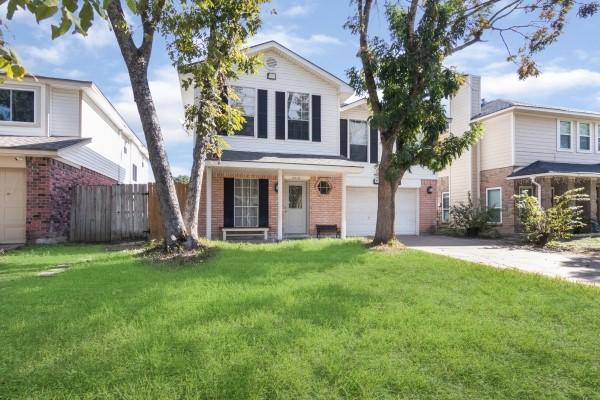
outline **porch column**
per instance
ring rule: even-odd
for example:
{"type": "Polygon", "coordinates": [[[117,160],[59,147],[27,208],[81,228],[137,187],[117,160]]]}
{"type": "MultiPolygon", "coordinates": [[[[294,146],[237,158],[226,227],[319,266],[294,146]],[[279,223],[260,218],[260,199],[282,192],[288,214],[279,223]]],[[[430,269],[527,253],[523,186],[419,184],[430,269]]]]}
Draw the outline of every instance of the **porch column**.
{"type": "Polygon", "coordinates": [[[591,178],[590,181],[590,219],[594,221],[598,220],[598,209],[597,186],[597,182],[596,178],[591,178]]]}
{"type": "Polygon", "coordinates": [[[283,239],[283,193],[284,189],[283,178],[283,173],[280,168],[278,171],[278,180],[277,203],[278,220],[277,231],[277,238],[279,241],[283,239]]]}
{"type": "Polygon", "coordinates": [[[543,209],[547,209],[551,207],[552,203],[551,178],[545,177],[541,180],[541,189],[542,193],[541,200],[541,205],[543,209]]]}
{"type": "Polygon", "coordinates": [[[341,189],[342,193],[341,200],[342,204],[341,205],[341,224],[340,235],[342,239],[346,239],[346,196],[347,192],[346,187],[346,175],[342,173],[341,180],[341,189]]]}
{"type": "Polygon", "coordinates": [[[206,169],[206,213],[205,211],[206,217],[206,238],[211,241],[212,237],[212,169],[208,167],[206,169]]]}

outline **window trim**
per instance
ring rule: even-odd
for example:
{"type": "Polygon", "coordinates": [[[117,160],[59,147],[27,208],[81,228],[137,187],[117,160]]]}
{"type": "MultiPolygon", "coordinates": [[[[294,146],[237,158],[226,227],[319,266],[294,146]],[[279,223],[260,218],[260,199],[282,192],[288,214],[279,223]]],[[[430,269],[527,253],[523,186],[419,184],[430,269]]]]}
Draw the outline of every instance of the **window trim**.
{"type": "Polygon", "coordinates": [[[450,219],[450,213],[449,215],[450,209],[450,193],[451,192],[447,191],[441,193],[441,222],[444,223],[448,223],[450,219]],[[448,201],[448,208],[446,209],[444,207],[444,196],[447,195],[448,201]],[[448,211],[448,218],[444,220],[444,210],[448,211]]]}
{"type": "Polygon", "coordinates": [[[348,131],[347,148],[348,160],[359,163],[370,164],[370,127],[368,121],[356,119],[347,119],[348,123],[348,131]],[[350,123],[353,122],[364,123],[366,126],[367,148],[367,161],[359,161],[351,160],[350,156],[351,156],[350,148],[351,144],[351,140],[350,123]]]}
{"type": "Polygon", "coordinates": [[[576,124],[577,128],[577,152],[584,153],[592,153],[593,151],[592,147],[592,143],[594,143],[594,125],[591,121],[583,120],[578,120],[576,124]],[[581,124],[588,124],[590,128],[589,131],[590,145],[590,149],[588,150],[581,149],[580,144],[580,129],[579,129],[581,124]]]}
{"type": "MultiPolygon", "coordinates": [[[[39,105],[41,97],[39,87],[33,86],[7,85],[2,85],[0,88],[1,89],[13,91],[13,90],[22,91],[26,91],[33,92],[34,95],[33,122],[15,121],[4,121],[0,120],[0,125],[10,126],[33,127],[40,127],[40,120],[39,115],[40,105],[39,105]]],[[[11,94],[10,98],[11,100],[11,109],[12,107],[12,92],[11,94]]]]}
{"type": "Polygon", "coordinates": [[[256,228],[260,227],[260,184],[258,178],[234,178],[233,187],[233,213],[232,218],[233,216],[233,227],[238,228],[256,228]],[[257,206],[250,206],[244,205],[240,206],[236,206],[236,202],[235,190],[237,181],[244,181],[242,180],[251,181],[255,181],[257,193],[257,206]],[[256,226],[236,226],[236,208],[256,208],[256,226]]]}
{"type": "MultiPolygon", "coordinates": [[[[285,140],[300,143],[312,142],[312,106],[313,108],[312,99],[312,95],[320,95],[310,92],[305,92],[294,90],[285,91],[285,117],[286,115],[285,124],[285,140]],[[308,95],[309,110],[308,121],[308,139],[292,139],[288,138],[289,114],[289,97],[290,93],[295,93],[304,94],[308,95]]],[[[322,109],[320,114],[323,115],[322,109]]],[[[321,101],[321,108],[323,104],[321,101]]]]}
{"type": "Polygon", "coordinates": [[[486,209],[490,210],[489,205],[489,193],[490,191],[499,190],[500,194],[500,198],[499,196],[500,202],[499,206],[500,214],[499,212],[500,218],[499,222],[493,221],[489,223],[495,225],[500,225],[503,223],[502,208],[502,187],[492,187],[490,188],[486,188],[486,209]]]}
{"type": "MultiPolygon", "coordinates": [[[[253,117],[254,121],[253,126],[253,136],[241,135],[235,134],[230,137],[253,139],[252,138],[258,139],[257,132],[258,130],[257,125],[258,103],[258,88],[254,87],[238,85],[232,85],[230,86],[234,91],[237,86],[237,88],[250,89],[254,91],[254,100],[255,114],[253,117]]],[[[229,102],[232,100],[228,98],[228,104],[231,105],[229,102]]],[[[269,91],[266,95],[268,96],[269,91]]]]}
{"type": "Polygon", "coordinates": [[[557,126],[556,141],[557,151],[564,152],[574,152],[575,148],[573,145],[573,126],[574,124],[572,120],[562,119],[558,118],[560,119],[557,119],[557,126]],[[560,141],[561,137],[561,133],[560,128],[561,122],[569,122],[570,124],[570,147],[568,148],[562,148],[561,145],[560,141]]]}

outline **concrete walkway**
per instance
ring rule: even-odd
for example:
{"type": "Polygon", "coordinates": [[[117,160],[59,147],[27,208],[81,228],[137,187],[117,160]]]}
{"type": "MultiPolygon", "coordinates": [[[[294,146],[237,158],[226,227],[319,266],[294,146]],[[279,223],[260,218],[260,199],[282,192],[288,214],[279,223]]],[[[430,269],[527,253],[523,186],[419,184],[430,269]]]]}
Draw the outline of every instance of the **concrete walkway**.
{"type": "Polygon", "coordinates": [[[588,283],[600,285],[600,254],[592,255],[534,249],[497,240],[466,239],[434,235],[436,236],[403,236],[399,238],[403,243],[412,248],[433,253],[493,266],[499,268],[515,268],[523,271],[537,273],[549,276],[562,278],[572,281],[588,283]]]}

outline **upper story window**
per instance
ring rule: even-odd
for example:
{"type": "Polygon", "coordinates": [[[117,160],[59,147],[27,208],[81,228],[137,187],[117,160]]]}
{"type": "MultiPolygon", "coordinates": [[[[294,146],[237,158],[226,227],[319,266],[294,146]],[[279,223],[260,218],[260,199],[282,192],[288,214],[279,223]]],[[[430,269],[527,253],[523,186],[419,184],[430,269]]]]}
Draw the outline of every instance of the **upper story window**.
{"type": "Polygon", "coordinates": [[[137,182],[137,177],[138,179],[137,172],[137,166],[138,165],[134,164],[132,166],[132,178],[134,182],[137,182]]]}
{"type": "Polygon", "coordinates": [[[310,103],[309,94],[294,92],[289,92],[287,101],[288,113],[288,139],[305,140],[310,140],[309,125],[309,113],[310,103]]]}
{"type": "Polygon", "coordinates": [[[559,133],[558,146],[559,150],[571,150],[572,130],[572,125],[571,121],[565,121],[561,120],[559,123],[559,133]]]}
{"type": "Polygon", "coordinates": [[[32,90],[0,89],[0,121],[22,122],[29,123],[35,123],[35,92],[32,90]]]}
{"type": "Polygon", "coordinates": [[[580,122],[578,125],[578,150],[580,151],[587,152],[591,151],[591,124],[586,122],[580,122]]]}
{"type": "Polygon", "coordinates": [[[245,121],[243,128],[235,135],[250,136],[255,136],[255,130],[256,98],[256,89],[244,87],[234,86],[233,88],[237,95],[238,99],[229,99],[230,106],[240,109],[244,115],[245,121]]]}
{"type": "Polygon", "coordinates": [[[350,120],[349,123],[350,147],[350,159],[354,161],[364,162],[368,162],[368,127],[366,121],[358,121],[350,120]]]}

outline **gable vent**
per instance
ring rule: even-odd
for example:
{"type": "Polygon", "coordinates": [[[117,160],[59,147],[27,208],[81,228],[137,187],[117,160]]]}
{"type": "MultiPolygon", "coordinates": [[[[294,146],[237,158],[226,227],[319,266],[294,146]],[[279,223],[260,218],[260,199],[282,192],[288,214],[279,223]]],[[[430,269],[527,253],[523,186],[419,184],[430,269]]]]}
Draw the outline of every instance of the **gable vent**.
{"type": "Polygon", "coordinates": [[[268,57],[265,61],[265,66],[266,64],[267,69],[271,70],[275,70],[278,64],[278,63],[276,59],[272,57],[268,57]]]}

